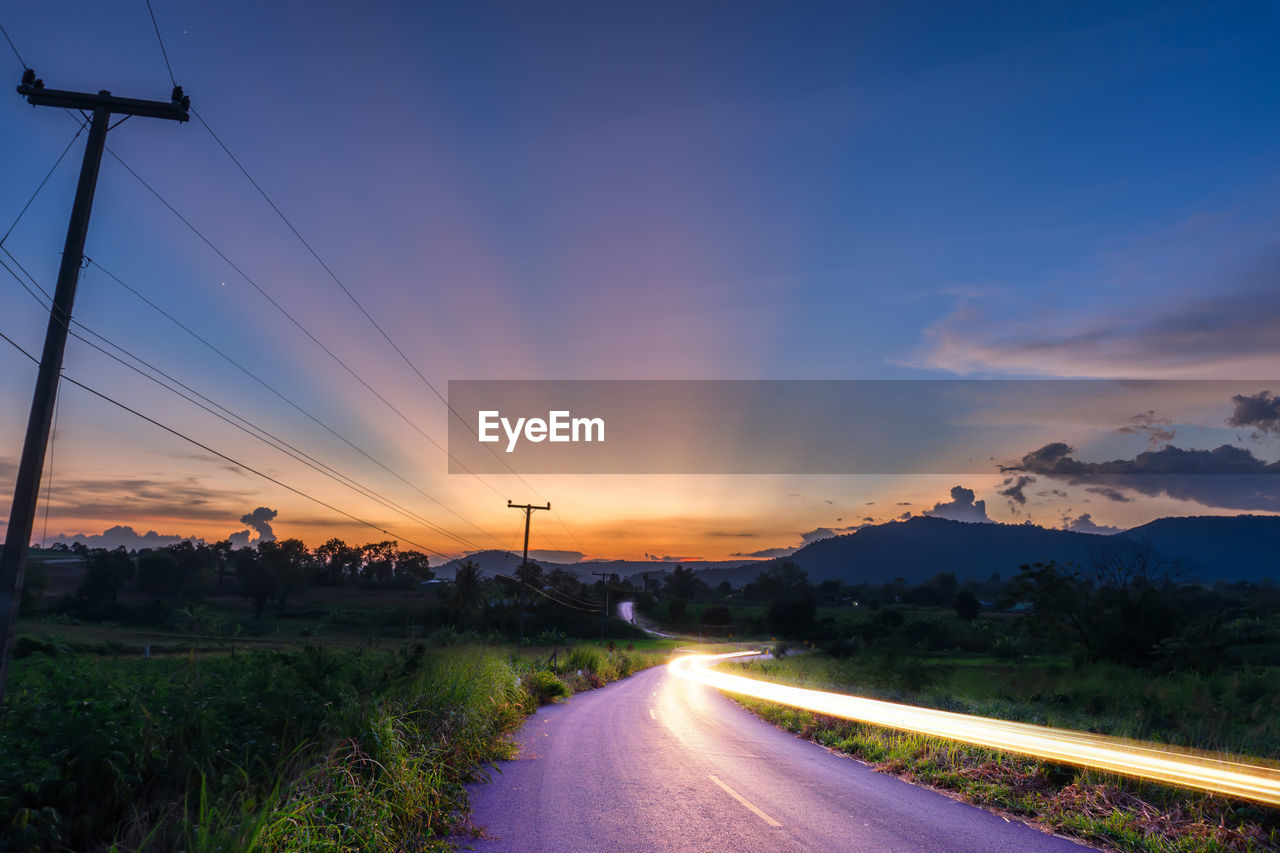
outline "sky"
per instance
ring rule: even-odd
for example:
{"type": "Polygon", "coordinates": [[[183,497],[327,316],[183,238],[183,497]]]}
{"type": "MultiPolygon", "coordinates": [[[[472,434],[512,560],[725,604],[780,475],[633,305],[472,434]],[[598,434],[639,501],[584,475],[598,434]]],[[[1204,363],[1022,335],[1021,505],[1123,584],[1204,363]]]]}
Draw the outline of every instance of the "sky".
{"type": "MultiPolygon", "coordinates": [[[[172,72],[199,114],[289,221],[284,223],[204,126],[133,117],[109,133],[74,314],[79,323],[363,486],[362,492],[306,467],[72,338],[63,373],[278,481],[273,483],[75,387],[64,385],[34,538],[91,537],[113,528],[166,536],[255,539],[266,516],[270,535],[363,542],[391,538],[444,555],[519,544],[524,518],[505,503],[553,503],[534,523],[533,548],[589,557],[712,559],[779,553],[818,536],[918,513],[1109,531],[1172,515],[1276,511],[1274,488],[1251,481],[1204,489],[1117,478],[1227,445],[1248,453],[1252,472],[1280,457],[1269,377],[1279,377],[1280,165],[1280,4],[1254,3],[261,3],[152,0],[172,72]],[[1244,411],[1225,385],[1163,410],[1117,404],[1041,417],[988,472],[887,475],[450,475],[446,407],[435,392],[460,379],[964,379],[1070,378],[1262,380],[1244,411]],[[1133,463],[1104,486],[1081,477],[1119,459],[1133,463]],[[183,323],[195,338],[123,287],[117,278],[183,323]]],[[[20,55],[50,87],[167,101],[171,83],[146,3],[49,2],[0,6],[0,20],[20,55]]],[[[0,97],[0,226],[7,230],[79,127],[72,115],[0,97]]],[[[4,241],[0,260],[52,291],[83,145],[82,133],[4,241]]],[[[0,494],[10,495],[36,369],[0,340],[0,494]]],[[[0,332],[38,354],[47,314],[14,277],[0,269],[0,332]]],[[[24,66],[12,52],[0,56],[16,85],[24,66]]]]}

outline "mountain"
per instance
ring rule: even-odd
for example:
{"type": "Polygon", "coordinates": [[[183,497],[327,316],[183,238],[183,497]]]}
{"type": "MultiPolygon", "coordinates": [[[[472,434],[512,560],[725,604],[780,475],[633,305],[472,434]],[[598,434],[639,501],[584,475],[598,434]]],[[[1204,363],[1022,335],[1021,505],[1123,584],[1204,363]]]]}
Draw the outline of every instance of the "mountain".
{"type": "Polygon", "coordinates": [[[1208,582],[1219,580],[1244,580],[1257,581],[1267,577],[1280,581],[1280,516],[1233,516],[1168,517],[1159,519],[1116,535],[1136,542],[1147,541],[1156,553],[1182,560],[1194,578],[1208,582]]]}
{"type": "MultiPolygon", "coordinates": [[[[751,571],[752,560],[716,561],[698,561],[592,560],[574,563],[562,563],[547,561],[537,561],[545,574],[560,568],[589,582],[594,581],[593,572],[615,573],[621,578],[631,578],[637,583],[641,575],[648,573],[655,578],[669,572],[677,565],[701,571],[739,568],[747,564],[748,568],[746,580],[753,579],[759,570],[751,571]]],[[[510,575],[520,563],[520,553],[491,550],[472,554],[466,557],[453,560],[433,569],[438,577],[452,579],[457,566],[465,559],[477,563],[486,573],[510,575]]]]}
{"type": "MultiPolygon", "coordinates": [[[[1026,524],[970,523],[923,516],[864,528],[858,532],[816,541],[787,557],[805,570],[814,583],[836,578],[847,583],[883,583],[899,577],[916,584],[942,571],[954,572],[959,579],[984,579],[997,572],[1006,579],[1016,574],[1021,565],[1049,560],[1086,566],[1101,548],[1133,554],[1148,543],[1157,559],[1181,562],[1187,570],[1187,579],[1201,582],[1280,579],[1280,516],[1236,516],[1232,517],[1166,517],[1111,536],[1048,529],[1026,524]]],[[[751,567],[760,572],[771,563],[751,567]]]]}
{"type": "MultiPolygon", "coordinates": [[[[1016,574],[1021,565],[1049,560],[1086,566],[1099,549],[1119,549],[1132,555],[1146,542],[1160,559],[1183,562],[1188,571],[1188,579],[1200,581],[1280,579],[1280,517],[1273,516],[1167,517],[1110,536],[1049,529],[1027,524],[971,523],[924,516],[864,528],[857,532],[820,540],[775,561],[684,561],[679,564],[695,569],[703,580],[713,587],[725,580],[738,587],[783,558],[797,563],[815,584],[832,578],[848,583],[885,583],[899,577],[914,585],[940,572],[952,572],[960,579],[984,579],[997,572],[1006,580],[1016,574]]],[[[570,563],[540,562],[546,573],[560,567],[590,582],[592,572],[610,572],[638,583],[643,572],[656,579],[671,570],[677,562],[617,560],[570,563]]],[[[488,550],[468,557],[490,573],[510,574],[519,563],[519,554],[488,550]]],[[[436,568],[437,576],[451,579],[457,560],[436,568]]]]}
{"type": "Polygon", "coordinates": [[[917,517],[868,527],[856,532],[813,542],[786,558],[801,566],[815,583],[834,578],[849,583],[885,583],[899,577],[916,584],[940,572],[953,572],[959,579],[986,578],[996,572],[1006,579],[1016,574],[1021,565],[1042,561],[1087,563],[1092,550],[1106,543],[1112,537],[1043,528],[1038,526],[963,522],[931,517],[917,517]]]}

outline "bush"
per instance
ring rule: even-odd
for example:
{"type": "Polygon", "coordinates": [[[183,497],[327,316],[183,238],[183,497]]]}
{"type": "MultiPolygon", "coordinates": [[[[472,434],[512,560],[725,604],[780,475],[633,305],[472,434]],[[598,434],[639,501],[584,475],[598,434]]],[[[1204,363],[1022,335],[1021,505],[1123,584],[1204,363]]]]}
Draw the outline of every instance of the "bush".
{"type": "Polygon", "coordinates": [[[523,678],[522,682],[538,706],[550,704],[559,698],[569,696],[569,691],[565,684],[552,672],[548,670],[538,670],[528,674],[523,678]]]}

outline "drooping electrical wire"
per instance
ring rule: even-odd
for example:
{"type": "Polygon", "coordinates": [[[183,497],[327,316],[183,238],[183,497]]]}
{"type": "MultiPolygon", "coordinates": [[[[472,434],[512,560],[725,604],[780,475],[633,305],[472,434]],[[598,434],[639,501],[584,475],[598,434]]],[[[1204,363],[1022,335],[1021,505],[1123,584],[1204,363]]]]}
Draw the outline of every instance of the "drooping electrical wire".
{"type": "Polygon", "coordinates": [[[81,123],[79,128],[55,161],[3,236],[0,240],[0,247],[6,242],[45,186],[48,181],[59,166],[85,128],[85,124],[81,123]]]}
{"type": "Polygon", "coordinates": [[[151,0],[146,0],[146,5],[152,21],[158,43],[173,86],[177,86],[175,77],[158,25],[154,11],[152,7],[151,0]]]}
{"type": "Polygon", "coordinates": [[[12,39],[3,25],[0,25],[0,31],[4,36],[16,58],[17,58],[24,71],[29,67],[25,62],[22,57],[12,39]]]}
{"type": "MultiPolygon", "coordinates": [[[[191,113],[302,245],[343,293],[422,383],[445,405],[451,416],[455,418],[475,437],[476,431],[449,402],[447,397],[443,395],[348,287],[297,228],[199,112],[192,108],[191,113]]],[[[549,499],[526,480],[504,459],[486,444],[485,449],[497,460],[523,485],[544,500],[549,499]]],[[[562,517],[557,514],[556,519],[570,536],[580,549],[585,549],[562,517]]]]}

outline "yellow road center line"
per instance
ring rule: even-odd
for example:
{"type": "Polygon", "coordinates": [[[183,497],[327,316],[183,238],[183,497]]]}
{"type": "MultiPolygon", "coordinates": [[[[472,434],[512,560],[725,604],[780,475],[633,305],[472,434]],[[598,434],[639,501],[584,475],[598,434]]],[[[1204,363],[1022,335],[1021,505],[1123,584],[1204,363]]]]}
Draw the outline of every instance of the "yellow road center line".
{"type": "Polygon", "coordinates": [[[772,827],[781,827],[781,824],[758,808],[713,774],[708,777],[718,786],[753,813],[772,827]]]}

